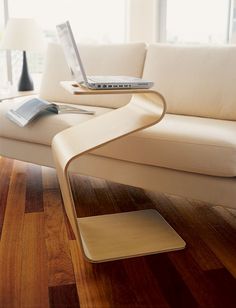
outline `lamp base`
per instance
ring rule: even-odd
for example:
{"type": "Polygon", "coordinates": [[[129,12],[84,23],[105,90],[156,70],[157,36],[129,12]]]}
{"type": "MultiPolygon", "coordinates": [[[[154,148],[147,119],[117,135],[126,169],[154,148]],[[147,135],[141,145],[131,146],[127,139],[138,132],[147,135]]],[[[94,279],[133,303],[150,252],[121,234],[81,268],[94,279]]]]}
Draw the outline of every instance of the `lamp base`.
{"type": "Polygon", "coordinates": [[[27,62],[26,53],[27,52],[23,51],[23,60],[22,71],[18,85],[18,91],[29,91],[34,90],[34,87],[33,82],[29,74],[28,70],[28,66],[27,62]]]}

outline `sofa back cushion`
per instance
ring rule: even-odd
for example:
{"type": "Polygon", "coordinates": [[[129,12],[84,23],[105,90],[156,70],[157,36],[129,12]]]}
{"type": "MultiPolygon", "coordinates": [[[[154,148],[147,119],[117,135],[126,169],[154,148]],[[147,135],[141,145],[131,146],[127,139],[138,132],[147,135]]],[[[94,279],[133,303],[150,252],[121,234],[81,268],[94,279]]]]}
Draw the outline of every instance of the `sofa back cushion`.
{"type": "MultiPolygon", "coordinates": [[[[81,56],[85,69],[87,75],[123,75],[141,77],[143,72],[143,68],[146,54],[146,45],[143,43],[132,43],[128,44],[93,45],[81,45],[80,50],[81,56]]],[[[76,96],[69,93],[60,86],[60,81],[73,80],[62,49],[59,44],[49,44],[47,52],[45,67],[42,79],[40,91],[40,97],[47,100],[52,101],[67,102],[106,107],[117,108],[127,103],[130,99],[130,95],[107,95],[85,96],[76,96]]]]}
{"type": "Polygon", "coordinates": [[[236,120],[236,46],[181,46],[154,44],[149,46],[147,53],[143,77],[153,80],[155,83],[154,88],[164,95],[169,113],[207,117],[219,119],[236,120]]]}

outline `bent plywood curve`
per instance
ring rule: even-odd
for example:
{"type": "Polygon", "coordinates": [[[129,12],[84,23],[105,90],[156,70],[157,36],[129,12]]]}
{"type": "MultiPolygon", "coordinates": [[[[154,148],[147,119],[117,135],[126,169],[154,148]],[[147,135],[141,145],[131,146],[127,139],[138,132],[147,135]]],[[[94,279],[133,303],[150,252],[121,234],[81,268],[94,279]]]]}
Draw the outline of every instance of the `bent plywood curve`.
{"type": "MultiPolygon", "coordinates": [[[[68,168],[71,162],[80,156],[117,139],[137,131],[153,125],[159,122],[164,116],[166,109],[166,105],[165,100],[161,94],[153,90],[142,89],[114,90],[108,90],[104,91],[98,90],[89,90],[82,88],[76,88],[77,94],[86,95],[107,94],[122,94],[133,93],[132,98],[128,104],[118,109],[113,110],[107,113],[67,129],[61,132],[54,137],[52,144],[52,150],[58,177],[62,194],[66,212],[77,240],[82,244],[81,247],[84,251],[83,244],[83,240],[81,237],[76,215],[73,198],[68,175],[68,168]]],[[[73,91],[73,85],[68,82],[63,82],[64,87],[71,92],[73,91]]]]}

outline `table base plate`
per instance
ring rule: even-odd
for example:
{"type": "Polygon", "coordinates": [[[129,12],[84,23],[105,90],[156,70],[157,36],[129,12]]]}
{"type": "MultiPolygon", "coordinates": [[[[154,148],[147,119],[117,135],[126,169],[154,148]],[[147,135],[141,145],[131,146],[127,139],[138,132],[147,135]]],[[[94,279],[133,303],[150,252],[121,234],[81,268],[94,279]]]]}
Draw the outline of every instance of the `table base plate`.
{"type": "Polygon", "coordinates": [[[102,262],[145,255],[154,254],[164,252],[179,250],[184,248],[186,244],[180,236],[175,231],[156,210],[150,209],[144,210],[114,214],[95,216],[77,219],[81,236],[84,251],[87,258],[90,262],[102,262]]]}

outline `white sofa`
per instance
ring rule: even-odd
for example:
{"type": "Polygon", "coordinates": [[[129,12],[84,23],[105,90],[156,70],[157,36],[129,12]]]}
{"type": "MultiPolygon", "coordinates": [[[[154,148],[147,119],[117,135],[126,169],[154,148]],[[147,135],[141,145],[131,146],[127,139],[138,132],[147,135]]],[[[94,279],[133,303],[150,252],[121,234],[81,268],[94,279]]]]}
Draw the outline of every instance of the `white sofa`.
{"type": "MultiPolygon", "coordinates": [[[[104,146],[78,159],[71,167],[73,171],[151,190],[179,195],[229,207],[236,208],[236,54],[236,47],[230,46],[213,47],[173,46],[155,44],[148,47],[142,43],[111,45],[81,46],[81,51],[87,74],[106,75],[123,75],[142,76],[155,82],[154,88],[165,97],[167,104],[167,113],[160,123],[152,127],[125,137],[104,146]]],[[[19,129],[4,116],[7,110],[21,103],[21,99],[17,101],[7,101],[0,103],[0,155],[47,166],[54,166],[51,150],[52,139],[57,133],[71,126],[92,118],[93,116],[73,114],[63,114],[56,116],[46,116],[26,127],[19,129]]],[[[39,96],[50,101],[84,105],[89,109],[95,110],[97,116],[128,103],[130,96],[110,95],[86,96],[74,96],[66,92],[58,83],[62,80],[72,80],[60,45],[50,44],[48,48],[46,64],[39,96]]]]}

